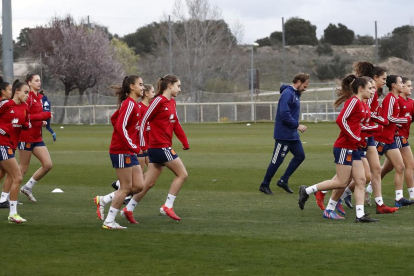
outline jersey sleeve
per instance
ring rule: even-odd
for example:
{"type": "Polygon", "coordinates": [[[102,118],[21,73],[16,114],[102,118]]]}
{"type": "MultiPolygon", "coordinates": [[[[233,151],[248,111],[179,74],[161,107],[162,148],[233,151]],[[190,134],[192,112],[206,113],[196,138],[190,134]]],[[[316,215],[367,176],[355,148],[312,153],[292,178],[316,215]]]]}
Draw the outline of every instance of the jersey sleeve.
{"type": "Polygon", "coordinates": [[[146,126],[147,122],[151,121],[152,119],[157,113],[160,109],[162,104],[161,102],[163,98],[159,97],[156,97],[151,103],[141,122],[141,124],[139,130],[139,134],[140,146],[142,150],[147,150],[148,147],[146,142],[144,133],[146,130],[146,126]]]}
{"type": "Polygon", "coordinates": [[[287,93],[282,93],[282,95],[279,100],[280,102],[279,106],[280,110],[279,114],[283,124],[290,128],[295,129],[299,126],[299,122],[293,118],[289,106],[289,102],[293,100],[291,94],[287,93]]]}
{"type": "Polygon", "coordinates": [[[356,98],[352,98],[352,100],[345,103],[344,107],[341,111],[337,118],[336,122],[344,134],[345,134],[350,138],[359,142],[362,139],[353,132],[348,123],[348,119],[350,115],[354,112],[355,112],[358,101],[358,99],[356,98]]]}
{"type": "Polygon", "coordinates": [[[121,106],[119,113],[119,116],[116,122],[115,126],[115,130],[119,133],[123,143],[125,143],[133,152],[138,153],[140,149],[139,148],[129,136],[127,128],[126,128],[129,121],[132,113],[134,109],[134,102],[132,101],[124,101],[121,106]]]}
{"type": "Polygon", "coordinates": [[[383,113],[389,121],[389,122],[402,124],[404,123],[408,123],[409,119],[408,117],[394,117],[393,114],[395,105],[399,105],[396,102],[394,97],[389,97],[389,101],[385,103],[383,113]]]}
{"type": "Polygon", "coordinates": [[[177,138],[179,139],[182,144],[184,149],[189,149],[190,147],[188,141],[188,140],[182,127],[179,121],[179,119],[177,114],[176,112],[176,117],[177,119],[175,123],[174,124],[174,132],[177,138]]]}
{"type": "Polygon", "coordinates": [[[51,112],[41,112],[34,114],[30,114],[30,120],[35,121],[43,121],[51,118],[51,112]]]}

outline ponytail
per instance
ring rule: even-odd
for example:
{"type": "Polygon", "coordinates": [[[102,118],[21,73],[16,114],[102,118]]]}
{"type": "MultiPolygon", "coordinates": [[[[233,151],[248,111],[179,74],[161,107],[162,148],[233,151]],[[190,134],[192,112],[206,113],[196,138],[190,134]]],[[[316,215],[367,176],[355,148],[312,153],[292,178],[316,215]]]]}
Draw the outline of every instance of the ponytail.
{"type": "Polygon", "coordinates": [[[169,84],[173,84],[179,81],[179,79],[177,76],[170,74],[169,74],[157,80],[157,89],[156,96],[158,96],[162,95],[165,90],[167,89],[169,84]]]}
{"type": "Polygon", "coordinates": [[[130,85],[136,84],[135,83],[135,81],[140,78],[139,76],[135,75],[128,75],[130,76],[125,76],[124,78],[121,86],[111,86],[111,88],[115,90],[115,93],[118,97],[118,108],[119,108],[121,104],[129,95],[131,91],[130,90],[130,85]]]}
{"type": "Polygon", "coordinates": [[[3,77],[1,75],[0,77],[0,92],[3,91],[7,90],[5,89],[11,84],[9,83],[4,81],[3,77]]]}
{"type": "Polygon", "coordinates": [[[370,78],[365,76],[361,77],[356,77],[356,76],[351,74],[351,75],[346,76],[341,82],[341,89],[337,92],[338,98],[333,105],[335,109],[337,107],[348,99],[357,94],[360,87],[365,88],[368,83],[373,79],[370,78]]]}
{"type": "Polygon", "coordinates": [[[19,91],[22,90],[23,85],[24,86],[28,86],[29,88],[29,86],[26,82],[22,82],[18,79],[17,79],[13,82],[12,89],[12,94],[11,98],[13,98],[17,90],[19,91]]]}

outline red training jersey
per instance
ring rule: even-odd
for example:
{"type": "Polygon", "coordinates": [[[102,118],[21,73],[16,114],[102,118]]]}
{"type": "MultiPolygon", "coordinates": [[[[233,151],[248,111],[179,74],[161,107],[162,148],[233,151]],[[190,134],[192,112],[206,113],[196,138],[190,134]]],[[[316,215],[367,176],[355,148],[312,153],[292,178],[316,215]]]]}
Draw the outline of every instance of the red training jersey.
{"type": "Polygon", "coordinates": [[[15,150],[17,147],[19,138],[22,128],[29,128],[28,108],[26,104],[17,104],[12,100],[5,100],[0,102],[0,145],[7,146],[15,150]]]}
{"type": "Polygon", "coordinates": [[[139,153],[140,149],[138,145],[135,144],[138,135],[139,119],[140,115],[138,105],[136,101],[130,97],[129,97],[121,103],[119,110],[112,115],[111,120],[113,124],[114,129],[110,146],[109,152],[112,154],[130,154],[139,153]]]}
{"type": "Polygon", "coordinates": [[[176,111],[176,102],[172,97],[169,101],[165,96],[161,95],[155,98],[151,103],[141,123],[140,132],[140,140],[142,149],[171,147],[172,145],[172,134],[175,133],[177,137],[181,142],[184,148],[189,148],[188,140],[180,123],[176,111]],[[143,137],[147,122],[150,122],[150,129],[148,137],[148,145],[143,137]]]}
{"type": "MultiPolygon", "coordinates": [[[[409,116],[413,117],[414,115],[414,101],[410,98],[404,99],[403,97],[399,97],[398,99],[398,103],[400,108],[400,115],[404,117],[408,117],[409,116]]],[[[411,123],[404,123],[406,124],[401,124],[401,126],[398,130],[399,135],[405,137],[405,138],[409,138],[410,128],[411,123]]]]}
{"type": "Polygon", "coordinates": [[[388,93],[384,99],[377,112],[380,117],[386,118],[389,122],[389,124],[385,126],[383,132],[379,134],[374,134],[374,140],[388,144],[392,144],[394,140],[394,136],[396,129],[396,124],[403,124],[411,121],[409,117],[405,116],[406,117],[400,117],[400,108],[398,102],[398,98],[393,95],[392,93],[388,93]]]}
{"type": "Polygon", "coordinates": [[[344,106],[337,118],[336,121],[341,131],[337,139],[334,144],[334,147],[347,149],[356,150],[360,144],[361,140],[361,125],[363,121],[365,121],[367,115],[362,101],[355,96],[353,96],[345,102],[344,106]]]}
{"type": "Polygon", "coordinates": [[[46,120],[51,118],[51,112],[43,112],[43,107],[41,99],[42,97],[41,93],[36,93],[30,90],[28,99],[25,104],[28,106],[30,123],[32,127],[26,130],[22,130],[20,136],[19,141],[26,142],[42,142],[42,121],[46,120]]]}
{"type": "Polygon", "coordinates": [[[376,91],[374,95],[372,98],[371,98],[367,100],[367,104],[371,112],[371,121],[370,125],[372,126],[376,125],[373,123],[377,123],[383,125],[388,125],[388,120],[378,115],[377,112],[379,104],[378,95],[376,91]]]}
{"type": "MultiPolygon", "coordinates": [[[[142,120],[144,117],[149,108],[149,105],[147,106],[141,102],[140,103],[139,101],[138,106],[140,110],[140,119],[142,120]]],[[[144,130],[144,135],[145,143],[148,144],[149,134],[150,127],[148,121],[147,124],[144,130]]],[[[139,140],[140,136],[138,132],[137,140],[137,144],[140,144],[139,140]]]]}

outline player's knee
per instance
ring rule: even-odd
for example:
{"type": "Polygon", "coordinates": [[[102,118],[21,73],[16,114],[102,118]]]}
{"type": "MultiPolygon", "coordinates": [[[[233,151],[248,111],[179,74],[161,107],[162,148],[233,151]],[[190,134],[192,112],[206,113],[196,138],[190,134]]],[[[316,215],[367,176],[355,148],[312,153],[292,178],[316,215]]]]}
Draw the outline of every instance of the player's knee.
{"type": "Polygon", "coordinates": [[[28,170],[28,166],[22,165],[24,166],[20,166],[20,170],[23,176],[28,170]]]}
{"type": "Polygon", "coordinates": [[[179,177],[185,181],[188,177],[188,173],[186,172],[179,175],[179,177]]]}
{"type": "Polygon", "coordinates": [[[23,179],[22,175],[17,175],[19,176],[14,176],[13,179],[14,183],[15,183],[20,186],[21,182],[22,184],[23,179]]]}
{"type": "Polygon", "coordinates": [[[140,193],[143,189],[143,185],[136,185],[132,187],[131,190],[130,195],[132,195],[140,193]]]}
{"type": "Polygon", "coordinates": [[[396,166],[395,165],[395,169],[396,173],[403,173],[405,168],[404,164],[400,164],[396,166]]]}
{"type": "Polygon", "coordinates": [[[43,169],[48,172],[49,171],[52,169],[53,165],[51,161],[50,162],[46,162],[43,164],[42,165],[43,169]]]}

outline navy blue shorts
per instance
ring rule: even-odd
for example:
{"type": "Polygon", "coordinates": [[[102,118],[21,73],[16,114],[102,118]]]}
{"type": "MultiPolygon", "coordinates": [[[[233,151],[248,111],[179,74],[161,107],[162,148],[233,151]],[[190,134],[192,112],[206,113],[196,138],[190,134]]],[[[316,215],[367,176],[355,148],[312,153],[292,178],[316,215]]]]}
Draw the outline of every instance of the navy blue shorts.
{"type": "Polygon", "coordinates": [[[166,148],[150,148],[148,149],[149,161],[151,163],[158,163],[162,164],[173,160],[177,158],[178,156],[174,150],[170,147],[166,148]]]}
{"type": "Polygon", "coordinates": [[[367,146],[376,146],[374,139],[374,138],[375,137],[371,136],[366,139],[368,139],[367,142],[367,146]]]}
{"type": "Polygon", "coordinates": [[[18,142],[18,148],[19,150],[32,151],[36,147],[46,146],[44,142],[42,141],[40,142],[18,142]]]}
{"type": "Polygon", "coordinates": [[[8,146],[0,146],[0,161],[7,160],[15,157],[15,154],[13,149],[8,146]]]}
{"type": "Polygon", "coordinates": [[[399,149],[405,147],[409,146],[408,139],[403,136],[395,136],[394,139],[394,141],[399,149]]]}
{"type": "Polygon", "coordinates": [[[379,155],[381,156],[385,154],[388,150],[396,149],[398,148],[396,143],[395,142],[395,141],[390,144],[388,144],[381,142],[375,141],[377,150],[379,155]]]}
{"type": "Polygon", "coordinates": [[[334,163],[343,165],[347,165],[352,166],[352,162],[355,160],[356,161],[360,161],[361,159],[360,152],[359,154],[358,150],[352,150],[344,148],[340,148],[334,147],[333,150],[333,152],[335,159],[334,163]]]}
{"type": "Polygon", "coordinates": [[[110,154],[111,161],[114,168],[128,168],[130,167],[139,165],[138,159],[137,158],[135,154],[110,154]]]}
{"type": "Polygon", "coordinates": [[[359,149],[357,151],[359,156],[361,157],[359,158],[366,158],[366,150],[364,149],[359,149]]]}

